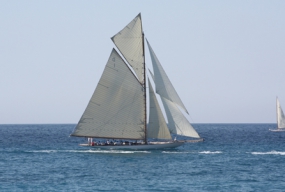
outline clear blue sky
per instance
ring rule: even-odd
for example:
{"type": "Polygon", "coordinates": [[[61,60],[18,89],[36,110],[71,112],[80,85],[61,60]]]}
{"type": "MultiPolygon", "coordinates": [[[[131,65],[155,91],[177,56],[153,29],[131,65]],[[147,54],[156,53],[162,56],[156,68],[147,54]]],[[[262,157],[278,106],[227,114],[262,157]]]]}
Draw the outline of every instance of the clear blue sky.
{"type": "MultiPolygon", "coordinates": [[[[285,1],[281,0],[269,1],[255,0],[219,1],[193,1],[189,0],[181,1],[159,1],[147,0],[141,1],[127,0],[113,1],[109,0],[103,1],[91,0],[87,1],[57,0],[43,1],[21,1],[0,1],[0,124],[29,123],[77,123],[81,116],[98,82],[111,51],[114,46],[110,38],[132,20],[138,13],[142,13],[143,28],[147,38],[190,114],[190,123],[276,123],[275,99],[277,95],[285,111],[285,1]]],[[[146,63],[151,67],[149,56],[146,63]]]]}

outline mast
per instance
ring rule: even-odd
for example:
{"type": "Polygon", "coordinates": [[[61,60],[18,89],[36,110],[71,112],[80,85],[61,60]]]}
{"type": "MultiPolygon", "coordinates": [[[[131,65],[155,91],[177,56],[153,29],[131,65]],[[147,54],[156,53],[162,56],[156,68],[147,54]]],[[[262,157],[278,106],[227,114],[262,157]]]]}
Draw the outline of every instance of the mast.
{"type": "Polygon", "coordinates": [[[142,32],[142,38],[143,54],[143,75],[144,79],[143,83],[144,93],[144,113],[145,111],[144,116],[144,124],[145,136],[144,141],[146,145],[147,143],[147,110],[146,95],[146,81],[145,66],[145,55],[144,40],[144,32],[142,32]]]}
{"type": "MultiPolygon", "coordinates": [[[[145,53],[144,38],[144,34],[142,26],[142,19],[141,21],[142,37],[142,49],[143,53],[142,51],[143,61],[143,84],[144,94],[143,92],[144,96],[144,128],[145,136],[144,141],[146,145],[147,143],[147,111],[146,94],[146,81],[145,64],[145,53]]],[[[140,20],[141,18],[141,14],[139,14],[140,16],[140,20]]]]}

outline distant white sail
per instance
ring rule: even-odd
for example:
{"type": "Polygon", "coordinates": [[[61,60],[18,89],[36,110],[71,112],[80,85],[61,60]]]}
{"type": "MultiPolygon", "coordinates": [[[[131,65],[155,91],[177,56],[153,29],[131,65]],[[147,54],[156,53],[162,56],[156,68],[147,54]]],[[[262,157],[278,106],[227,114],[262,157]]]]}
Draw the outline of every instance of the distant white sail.
{"type": "Polygon", "coordinates": [[[276,99],[277,111],[277,119],[278,129],[285,128],[285,117],[283,111],[279,102],[278,98],[276,99]]]}
{"type": "Polygon", "coordinates": [[[184,109],[187,114],[188,112],[174,88],[167,75],[164,70],[155,54],[150,45],[148,41],[147,42],[149,49],[153,66],[154,74],[154,80],[156,87],[156,94],[157,92],[160,96],[165,98],[175,103],[184,109]]]}
{"type": "Polygon", "coordinates": [[[144,78],[143,74],[144,66],[144,51],[143,42],[142,25],[141,16],[139,13],[129,24],[118,33],[111,38],[115,44],[127,61],[132,67],[136,74],[140,82],[142,83],[144,78]]]}
{"type": "Polygon", "coordinates": [[[167,139],[171,139],[171,136],[169,131],[162,113],[159,105],[152,87],[150,81],[148,81],[149,83],[149,100],[150,104],[149,113],[149,122],[147,132],[147,137],[150,138],[167,139]]]}
{"type": "Polygon", "coordinates": [[[197,138],[201,138],[200,137],[193,127],[191,125],[187,119],[184,116],[177,106],[172,102],[162,97],[161,97],[167,117],[168,121],[168,127],[171,133],[172,133],[185,136],[197,138]]]}
{"type": "Polygon", "coordinates": [[[87,107],[75,129],[71,135],[74,136],[90,137],[105,138],[140,139],[144,139],[145,135],[144,128],[144,92],[140,83],[116,51],[117,50],[113,49],[100,80],[91,98],[87,107]]]}

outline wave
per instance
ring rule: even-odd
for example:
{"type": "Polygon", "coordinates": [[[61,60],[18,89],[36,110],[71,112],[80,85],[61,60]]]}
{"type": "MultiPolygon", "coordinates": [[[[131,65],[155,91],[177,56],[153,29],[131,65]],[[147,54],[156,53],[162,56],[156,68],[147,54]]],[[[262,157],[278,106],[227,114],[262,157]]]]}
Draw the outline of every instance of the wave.
{"type": "Polygon", "coordinates": [[[214,152],[208,151],[203,151],[198,153],[207,154],[219,154],[223,152],[221,151],[212,151],[214,152]]]}
{"type": "Polygon", "coordinates": [[[285,152],[271,151],[269,152],[250,152],[251,154],[256,155],[285,155],[285,152]]]}
{"type": "Polygon", "coordinates": [[[181,152],[175,151],[176,152],[170,151],[164,151],[161,153],[176,153],[181,154],[190,153],[194,153],[209,154],[218,154],[223,152],[219,151],[203,151],[199,152],[191,151],[193,152],[185,151],[179,151],[181,152]]]}
{"type": "Polygon", "coordinates": [[[181,151],[179,152],[177,151],[162,151],[162,153],[168,153],[179,154],[192,153],[194,152],[189,152],[183,151],[185,152],[181,151]]]}
{"type": "Polygon", "coordinates": [[[33,151],[27,151],[25,152],[32,153],[55,153],[59,151],[57,150],[35,150],[33,151]]]}

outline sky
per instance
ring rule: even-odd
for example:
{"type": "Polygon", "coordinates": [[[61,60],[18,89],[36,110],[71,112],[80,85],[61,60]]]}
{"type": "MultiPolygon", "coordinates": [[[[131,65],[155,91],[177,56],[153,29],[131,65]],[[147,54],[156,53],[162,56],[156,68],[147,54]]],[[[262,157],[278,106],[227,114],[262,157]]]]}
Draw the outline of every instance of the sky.
{"type": "MultiPolygon", "coordinates": [[[[285,111],[285,1],[281,0],[268,1],[258,0],[235,0],[231,1],[223,0],[204,0],[198,1],[186,0],[158,1],[148,0],[140,1],[136,0],[104,1],[95,0],[77,1],[72,0],[28,1],[0,1],[0,124],[77,123],[85,109],[98,82],[114,45],[110,38],[128,24],[140,12],[142,16],[143,28],[145,35],[172,83],[190,114],[188,118],[191,123],[276,123],[276,99],[277,95],[285,111]]],[[[152,68],[150,57],[146,56],[147,67],[152,68]]]]}

